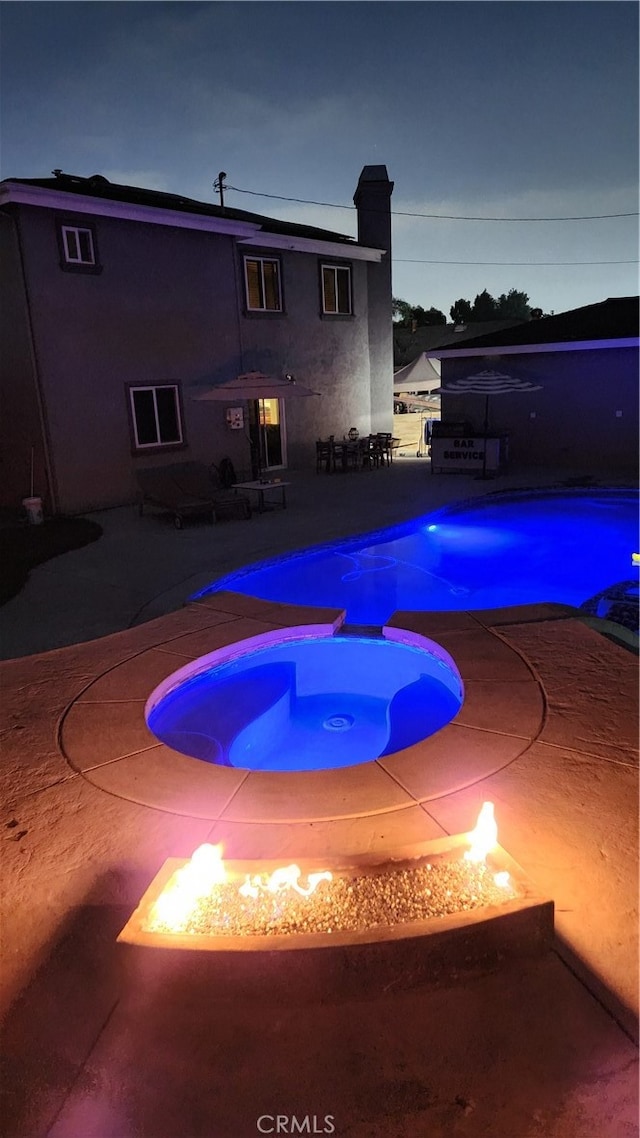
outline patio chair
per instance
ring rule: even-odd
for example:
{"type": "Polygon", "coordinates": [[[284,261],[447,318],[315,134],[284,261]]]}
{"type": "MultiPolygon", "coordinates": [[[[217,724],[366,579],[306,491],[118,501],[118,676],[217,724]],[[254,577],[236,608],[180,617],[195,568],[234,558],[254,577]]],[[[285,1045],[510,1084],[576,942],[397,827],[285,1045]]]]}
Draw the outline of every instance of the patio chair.
{"type": "Polygon", "coordinates": [[[378,441],[377,436],[370,435],[360,440],[360,461],[363,469],[371,469],[376,468],[380,465],[381,457],[381,449],[378,441]]]}
{"type": "Polygon", "coordinates": [[[213,523],[215,517],[212,496],[207,499],[183,490],[174,479],[171,465],[158,467],[136,469],[136,476],[140,490],[140,513],[142,517],[146,506],[152,506],[173,515],[174,524],[177,529],[182,528],[185,517],[209,514],[213,523]]]}
{"type": "Polygon", "coordinates": [[[144,512],[145,506],[150,505],[173,515],[174,525],[180,530],[186,517],[209,515],[213,523],[223,516],[231,516],[247,518],[251,516],[250,504],[247,498],[226,492],[217,492],[204,464],[192,463],[183,463],[140,469],[135,473],[141,492],[140,513],[144,512]]]}
{"type": "Polygon", "coordinates": [[[390,466],[392,461],[392,434],[381,432],[376,435],[376,443],[379,459],[379,464],[383,466],[385,465],[390,466]]]}
{"type": "Polygon", "coordinates": [[[248,497],[222,487],[217,467],[213,463],[209,468],[203,463],[194,460],[172,464],[171,468],[175,482],[181,490],[191,496],[212,502],[213,515],[216,521],[223,517],[234,517],[248,520],[251,516],[251,506],[248,497]]]}
{"type": "Polygon", "coordinates": [[[319,440],[316,441],[316,473],[319,473],[323,468],[327,474],[335,470],[335,461],[333,451],[333,446],[331,440],[319,440]]]}

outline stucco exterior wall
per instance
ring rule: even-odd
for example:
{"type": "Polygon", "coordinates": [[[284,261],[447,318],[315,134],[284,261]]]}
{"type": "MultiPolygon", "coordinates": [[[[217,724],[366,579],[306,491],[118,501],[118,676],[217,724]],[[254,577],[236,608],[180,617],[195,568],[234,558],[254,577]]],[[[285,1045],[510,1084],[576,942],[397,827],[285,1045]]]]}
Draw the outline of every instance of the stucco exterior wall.
{"type": "Polygon", "coordinates": [[[321,311],[320,268],[323,257],[309,254],[285,253],[282,258],[282,276],[284,311],[282,315],[243,315],[241,328],[243,371],[256,369],[269,374],[293,374],[300,383],[319,393],[319,397],[292,398],[284,401],[288,464],[292,467],[311,466],[315,461],[315,439],[333,434],[340,438],[354,425],[363,435],[371,430],[370,393],[370,372],[368,338],[367,268],[364,263],[344,258],[343,263],[352,265],[353,316],[324,316],[321,311]]]}
{"type": "Polygon", "coordinates": [[[0,288],[2,299],[0,305],[0,395],[2,422],[0,442],[0,504],[10,509],[19,509],[22,499],[30,494],[31,449],[34,448],[34,493],[42,497],[46,508],[51,507],[44,441],[37,387],[36,362],[31,350],[27,296],[22,275],[17,225],[13,216],[3,215],[0,219],[0,288]]]}
{"type": "MultiPolygon", "coordinates": [[[[506,430],[509,435],[510,468],[515,471],[522,466],[545,466],[566,468],[578,472],[598,474],[636,474],[638,459],[638,351],[632,347],[507,356],[489,360],[467,359],[442,361],[442,382],[476,373],[487,367],[541,384],[541,391],[496,395],[489,399],[489,428],[506,430]]],[[[442,395],[442,416],[444,420],[469,419],[479,431],[484,423],[485,400],[482,395],[452,396],[442,395]]]]}
{"type": "Polygon", "coordinates": [[[241,463],[247,460],[241,438],[226,427],[223,406],[196,403],[189,395],[192,385],[236,374],[240,360],[237,314],[233,287],[233,244],[229,237],[179,229],[173,230],[103,217],[95,219],[102,272],[98,275],[62,271],[59,267],[55,223],[50,212],[31,208],[23,227],[29,291],[32,301],[34,339],[39,360],[43,396],[46,406],[60,510],[74,512],[133,501],[136,495],[135,467],[192,458],[210,462],[227,455],[241,463]],[[134,452],[129,414],[128,384],[176,382],[181,390],[185,446],[180,451],[134,452]]]}

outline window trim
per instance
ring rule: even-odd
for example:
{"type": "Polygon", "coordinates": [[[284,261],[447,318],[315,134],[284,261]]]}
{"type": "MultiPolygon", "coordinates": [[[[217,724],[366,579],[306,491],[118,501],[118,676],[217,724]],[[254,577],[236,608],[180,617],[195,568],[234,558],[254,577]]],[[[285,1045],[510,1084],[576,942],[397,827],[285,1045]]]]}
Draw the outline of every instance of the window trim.
{"type": "Polygon", "coordinates": [[[319,265],[320,275],[320,302],[321,314],[322,318],[341,319],[347,319],[354,317],[353,300],[353,271],[352,264],[348,262],[325,260],[321,260],[319,265]],[[348,276],[349,310],[345,311],[327,309],[326,305],[324,269],[334,270],[336,305],[338,301],[338,290],[337,283],[339,270],[347,270],[348,276]]]}
{"type": "MultiPolygon", "coordinates": [[[[242,273],[244,285],[244,310],[246,315],[253,316],[264,316],[271,317],[285,315],[282,276],[282,260],[280,256],[267,255],[257,252],[242,252],[242,273]],[[250,306],[250,296],[247,267],[249,261],[256,261],[262,264],[266,262],[275,264],[277,268],[277,279],[279,308],[260,307],[256,308],[250,306]]],[[[262,272],[261,286],[265,296],[264,281],[264,276],[262,272]]]]}
{"type": "Polygon", "coordinates": [[[103,271],[100,263],[95,223],[86,221],[85,218],[62,216],[57,216],[56,221],[56,232],[59,254],[59,264],[61,269],[66,272],[98,275],[103,271]],[[68,244],[65,231],[72,231],[78,234],[82,232],[88,233],[93,257],[93,261],[70,260],[68,244]]]}
{"type": "Polygon", "coordinates": [[[183,411],[180,385],[174,381],[167,382],[147,383],[136,382],[126,385],[131,438],[132,452],[136,454],[158,453],[186,448],[183,411]],[[172,388],[175,394],[175,404],[179,435],[179,439],[166,442],[161,442],[160,435],[156,390],[172,388]],[[140,391],[152,391],[154,395],[154,411],[157,439],[149,443],[140,443],[138,435],[138,427],[135,409],[134,393],[140,391]]]}

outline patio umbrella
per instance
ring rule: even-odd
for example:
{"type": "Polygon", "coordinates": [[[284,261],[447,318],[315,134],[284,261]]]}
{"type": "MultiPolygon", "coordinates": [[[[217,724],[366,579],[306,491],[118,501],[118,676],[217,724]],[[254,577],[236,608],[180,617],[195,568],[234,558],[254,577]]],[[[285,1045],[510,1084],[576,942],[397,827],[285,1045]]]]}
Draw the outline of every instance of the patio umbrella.
{"type": "Polygon", "coordinates": [[[452,380],[435,390],[440,394],[464,395],[476,393],[485,395],[485,410],[483,431],[485,442],[483,454],[483,461],[482,478],[486,478],[486,441],[489,424],[489,398],[494,395],[518,392],[524,393],[543,389],[541,385],[519,377],[491,370],[485,370],[476,374],[452,380]]]}
{"type": "Polygon", "coordinates": [[[277,376],[270,376],[257,371],[242,374],[194,394],[193,398],[200,401],[220,401],[231,402],[235,399],[246,400],[255,400],[273,398],[286,399],[321,395],[297,382],[293,375],[277,376]]]}
{"type": "MultiPolygon", "coordinates": [[[[287,399],[316,396],[321,394],[297,382],[294,375],[272,376],[253,370],[194,393],[192,398],[199,401],[219,401],[230,403],[238,400],[287,399]]],[[[252,452],[252,465],[257,471],[257,477],[260,478],[262,466],[260,448],[260,442],[247,436],[252,452]]]]}

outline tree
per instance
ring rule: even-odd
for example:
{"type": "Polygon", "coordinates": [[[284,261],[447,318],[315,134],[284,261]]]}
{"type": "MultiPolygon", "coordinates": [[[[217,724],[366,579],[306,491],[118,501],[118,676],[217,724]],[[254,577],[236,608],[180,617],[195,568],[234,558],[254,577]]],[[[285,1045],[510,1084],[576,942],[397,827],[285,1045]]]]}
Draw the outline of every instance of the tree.
{"type": "Polygon", "coordinates": [[[394,321],[404,326],[410,325],[412,307],[407,301],[394,297],[392,299],[392,313],[394,321]]]}
{"type": "Polygon", "coordinates": [[[413,306],[399,298],[393,298],[393,316],[395,323],[402,327],[418,327],[436,325],[446,325],[446,316],[433,306],[426,310],[421,306],[413,306]]]}
{"type": "Polygon", "coordinates": [[[432,306],[425,313],[425,323],[432,326],[439,325],[446,325],[447,321],[444,313],[436,308],[432,306]]]}
{"type": "Polygon", "coordinates": [[[480,322],[496,319],[497,314],[497,302],[486,289],[481,293],[476,295],[472,308],[472,320],[480,322]]]}
{"type": "Polygon", "coordinates": [[[429,326],[446,324],[446,316],[439,310],[432,306],[429,310],[425,310],[422,306],[416,306],[411,309],[411,321],[415,323],[417,327],[429,326]]]}
{"type": "Polygon", "coordinates": [[[472,319],[472,307],[469,301],[463,298],[459,298],[450,308],[450,317],[454,324],[467,322],[472,319]]]}
{"type": "Polygon", "coordinates": [[[529,299],[527,294],[512,288],[505,296],[504,292],[499,298],[497,304],[497,316],[500,318],[511,318],[520,319],[526,321],[532,318],[532,311],[528,303],[529,299]]]}
{"type": "Polygon", "coordinates": [[[506,294],[501,294],[497,301],[486,289],[475,296],[473,304],[463,298],[458,299],[450,310],[450,316],[454,323],[463,323],[471,321],[482,322],[497,319],[515,319],[525,321],[535,318],[539,318],[542,314],[542,309],[532,309],[529,305],[529,298],[526,293],[513,288],[506,294]]]}

